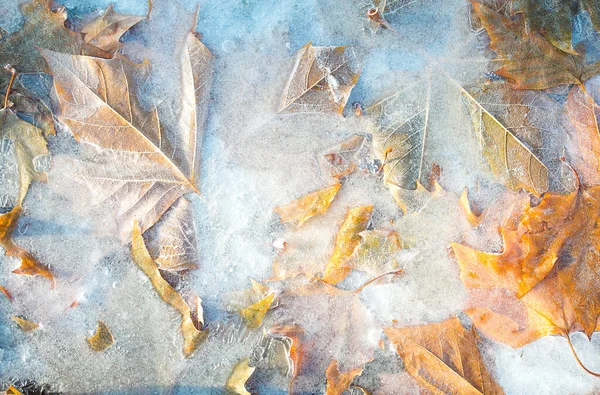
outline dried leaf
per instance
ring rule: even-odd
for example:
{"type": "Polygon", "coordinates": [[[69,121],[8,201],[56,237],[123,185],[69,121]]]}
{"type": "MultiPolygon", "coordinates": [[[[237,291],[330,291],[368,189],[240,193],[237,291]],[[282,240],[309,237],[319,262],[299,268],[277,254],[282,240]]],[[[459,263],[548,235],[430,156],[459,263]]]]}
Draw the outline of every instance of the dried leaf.
{"type": "Polygon", "coordinates": [[[196,109],[199,104],[206,102],[206,86],[209,79],[209,67],[212,57],[207,49],[193,34],[189,32],[182,55],[182,66],[181,95],[177,104],[166,100],[148,111],[143,109],[136,97],[137,86],[152,71],[150,63],[135,64],[118,54],[111,60],[69,55],[46,50],[42,51],[53,73],[54,83],[62,110],[60,120],[70,127],[72,132],[79,141],[93,145],[96,152],[84,161],[72,164],[74,178],[80,181],[92,191],[95,204],[112,199],[119,204],[117,219],[123,240],[128,240],[134,218],[138,218],[143,233],[155,224],[159,219],[183,194],[196,190],[198,159],[198,125],[196,109]]]}
{"type": "Polygon", "coordinates": [[[279,214],[282,223],[291,223],[300,228],[306,221],[316,215],[322,214],[326,212],[341,187],[341,183],[339,183],[311,192],[291,202],[281,206],[276,207],[274,211],[279,214]]]}
{"type": "Polygon", "coordinates": [[[369,155],[371,139],[370,136],[355,135],[341,143],[323,152],[320,156],[320,165],[327,174],[334,178],[339,179],[354,172],[359,165],[365,162],[369,155]]]}
{"type": "Polygon", "coordinates": [[[384,329],[387,335],[396,347],[398,353],[404,361],[407,371],[414,378],[425,388],[435,394],[504,394],[503,390],[493,379],[487,370],[479,353],[475,336],[472,331],[467,331],[455,316],[440,323],[401,328],[389,327],[384,329]]]}
{"type": "Polygon", "coordinates": [[[115,53],[120,46],[119,40],[122,35],[133,26],[145,18],[140,16],[121,14],[115,12],[111,3],[107,8],[102,15],[85,25],[81,31],[84,35],[84,41],[110,53],[115,53]]]}
{"type": "Polygon", "coordinates": [[[325,269],[322,280],[330,284],[334,285],[346,278],[353,268],[348,262],[356,247],[361,241],[360,233],[366,230],[370,220],[373,206],[359,206],[349,210],[337,234],[333,253],[325,269]]]}
{"type": "Polygon", "coordinates": [[[39,328],[39,324],[32,322],[16,316],[11,316],[11,318],[19,327],[19,328],[25,332],[30,332],[35,330],[39,328]]]}
{"type": "Polygon", "coordinates": [[[93,350],[98,352],[103,351],[107,349],[113,345],[114,341],[113,335],[108,327],[102,322],[98,320],[98,325],[95,334],[87,339],[88,342],[93,350]]]}
{"type": "Polygon", "coordinates": [[[356,247],[353,253],[352,265],[355,270],[360,270],[375,275],[377,275],[399,269],[398,263],[393,257],[394,253],[398,252],[402,248],[400,239],[397,232],[389,230],[379,229],[374,230],[366,230],[359,233],[362,240],[356,247]]]}
{"type": "Polygon", "coordinates": [[[360,75],[355,53],[351,48],[341,47],[314,47],[310,41],[296,53],[293,70],[287,83],[277,113],[312,112],[333,112],[342,113],[350,94],[360,75]]]}
{"type": "Polygon", "coordinates": [[[3,395],[23,395],[18,389],[11,385],[3,392],[3,395]]]}
{"type": "MultiPolygon", "coordinates": [[[[70,54],[84,55],[105,58],[110,58],[111,54],[85,42],[80,34],[65,28],[65,22],[68,17],[64,8],[52,11],[53,0],[33,0],[20,6],[25,22],[22,29],[8,36],[0,42],[0,59],[2,59],[2,65],[9,63],[20,73],[32,73],[46,71],[46,63],[36,48],[43,48],[70,54]]],[[[8,77],[0,73],[0,90],[4,90],[8,82],[8,77]]]]}
{"type": "Polygon", "coordinates": [[[208,335],[208,330],[199,331],[194,324],[191,315],[191,311],[189,307],[177,291],[170,286],[168,282],[163,279],[157,266],[150,256],[142,237],[141,230],[136,220],[132,231],[132,253],[134,262],[140,267],[149,278],[155,289],[162,299],[179,311],[182,317],[181,326],[184,342],[183,352],[186,357],[190,357],[201,343],[205,340],[208,335]]]}
{"type": "Polygon", "coordinates": [[[269,335],[277,339],[285,338],[290,340],[290,347],[287,354],[288,354],[290,370],[288,375],[291,376],[288,391],[291,395],[293,386],[294,380],[298,375],[302,366],[304,355],[303,343],[304,339],[304,331],[300,326],[294,325],[274,325],[269,331],[269,335]]]}
{"type": "Polygon", "coordinates": [[[537,90],[546,89],[562,85],[575,84],[581,85],[588,79],[600,72],[600,63],[584,64],[585,58],[561,51],[540,34],[534,31],[527,31],[524,23],[520,20],[512,20],[505,17],[480,3],[473,1],[473,6],[491,39],[491,48],[498,53],[504,64],[496,73],[514,82],[517,89],[528,89],[537,90]]]}
{"type": "Polygon", "coordinates": [[[275,295],[276,294],[272,293],[259,301],[239,311],[240,316],[244,319],[248,328],[256,328],[262,325],[262,322],[274,299],[275,295]]]}
{"type": "Polygon", "coordinates": [[[7,299],[11,302],[13,301],[13,299],[12,295],[5,286],[0,286],[0,292],[5,295],[7,299]]]}
{"type": "Polygon", "coordinates": [[[338,363],[334,358],[331,362],[326,371],[327,382],[326,391],[326,395],[340,395],[349,388],[352,381],[355,377],[360,375],[364,369],[363,367],[356,368],[344,373],[340,372],[338,368],[338,363]]]}
{"type": "Polygon", "coordinates": [[[5,250],[5,255],[9,256],[21,258],[21,266],[12,272],[16,274],[34,275],[40,275],[50,280],[54,287],[54,279],[52,273],[35,259],[32,254],[27,251],[13,242],[12,235],[17,226],[17,222],[22,210],[20,205],[14,207],[11,211],[0,215],[0,244],[5,250]]]}
{"type": "Polygon", "coordinates": [[[466,91],[462,90],[463,99],[468,111],[475,131],[479,140],[483,155],[486,159],[492,172],[501,178],[506,186],[514,191],[523,188],[538,196],[548,189],[548,169],[528,148],[466,91]]]}
{"type": "Polygon", "coordinates": [[[595,106],[585,94],[581,87],[575,85],[570,92],[566,104],[566,110],[568,118],[573,128],[575,139],[580,155],[573,158],[573,165],[577,170],[582,183],[587,186],[594,186],[600,184],[600,132],[597,121],[598,111],[595,106]]]}
{"type": "Polygon", "coordinates": [[[226,383],[225,388],[235,394],[240,395],[251,395],[251,393],[246,390],[245,385],[246,382],[254,372],[256,368],[249,365],[249,358],[245,358],[237,364],[235,366],[231,374],[226,383]]]}

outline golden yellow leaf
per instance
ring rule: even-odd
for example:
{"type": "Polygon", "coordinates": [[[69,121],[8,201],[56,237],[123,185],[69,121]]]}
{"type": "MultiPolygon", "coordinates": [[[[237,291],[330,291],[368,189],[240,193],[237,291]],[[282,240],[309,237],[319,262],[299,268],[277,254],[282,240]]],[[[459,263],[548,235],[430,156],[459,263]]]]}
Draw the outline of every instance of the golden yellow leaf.
{"type": "Polygon", "coordinates": [[[102,322],[98,320],[97,328],[95,334],[87,339],[90,346],[94,351],[103,351],[107,349],[113,345],[114,341],[113,335],[107,325],[102,322]]]}
{"type": "Polygon", "coordinates": [[[359,206],[349,210],[337,234],[333,253],[325,269],[322,280],[330,284],[334,285],[346,278],[353,268],[349,263],[349,259],[357,246],[361,241],[360,233],[365,231],[370,220],[373,206],[359,206]]]}
{"type": "Polygon", "coordinates": [[[11,385],[3,392],[3,395],[23,395],[18,389],[11,385]]]}
{"type": "Polygon", "coordinates": [[[240,316],[244,319],[248,328],[256,328],[262,325],[262,322],[274,299],[275,295],[276,294],[272,293],[259,301],[239,311],[240,316]]]}
{"type": "Polygon", "coordinates": [[[391,327],[384,328],[385,333],[396,347],[397,352],[403,360],[407,371],[414,378],[426,389],[435,394],[463,394],[467,395],[498,394],[504,393],[500,386],[494,381],[484,364],[479,352],[475,335],[472,331],[467,331],[455,316],[440,323],[401,328],[391,327]]]}
{"type": "Polygon", "coordinates": [[[225,388],[230,391],[237,395],[251,395],[251,393],[246,390],[245,385],[246,382],[254,372],[256,368],[249,365],[249,358],[245,358],[237,364],[235,366],[231,374],[226,383],[225,388]]]}
{"type": "Polygon", "coordinates": [[[145,18],[140,16],[120,14],[115,12],[112,4],[107,7],[102,15],[86,24],[81,31],[84,35],[83,37],[86,42],[95,46],[109,53],[114,53],[120,46],[119,40],[122,35],[133,26],[145,18]]]}
{"type": "Polygon", "coordinates": [[[310,112],[333,112],[342,113],[350,94],[360,75],[355,54],[351,48],[341,47],[314,47],[310,41],[296,53],[293,70],[287,83],[277,113],[310,112]]]}
{"type": "Polygon", "coordinates": [[[35,323],[19,317],[15,316],[11,316],[11,319],[16,322],[16,323],[20,328],[22,330],[25,332],[30,332],[35,330],[39,328],[39,324],[35,323]]]}
{"type": "Polygon", "coordinates": [[[322,214],[326,212],[335,197],[341,186],[340,182],[336,184],[311,192],[287,204],[275,208],[274,211],[278,213],[283,223],[291,223],[298,227],[302,226],[306,221],[316,215],[322,214]]]}
{"type": "Polygon", "coordinates": [[[199,331],[192,320],[190,308],[178,292],[174,289],[163,279],[157,266],[150,256],[143,239],[139,225],[135,220],[132,232],[132,253],[134,261],[149,278],[156,291],[163,300],[179,311],[182,317],[181,322],[181,327],[184,343],[183,352],[186,357],[190,357],[201,343],[205,340],[208,335],[208,330],[199,331]]]}
{"type": "Polygon", "coordinates": [[[362,240],[355,248],[351,262],[353,269],[363,271],[374,275],[378,275],[386,272],[390,272],[399,268],[398,262],[394,259],[393,254],[401,249],[401,242],[397,232],[391,230],[379,229],[374,230],[366,230],[358,233],[362,240]]]}

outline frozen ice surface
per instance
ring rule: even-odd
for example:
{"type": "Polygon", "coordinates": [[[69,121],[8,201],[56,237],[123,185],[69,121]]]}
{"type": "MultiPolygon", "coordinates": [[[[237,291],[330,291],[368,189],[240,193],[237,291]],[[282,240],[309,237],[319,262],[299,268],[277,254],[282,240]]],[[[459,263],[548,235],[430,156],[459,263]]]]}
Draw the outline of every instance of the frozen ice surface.
{"type": "MultiPolygon", "coordinates": [[[[143,22],[124,37],[124,51],[131,57],[165,65],[153,74],[150,90],[136,93],[149,105],[178,96],[171,82],[178,78],[177,48],[194,19],[190,16],[199,5],[197,30],[215,58],[209,115],[202,148],[201,195],[190,197],[194,206],[201,266],[182,277],[180,288],[201,295],[211,336],[190,359],[182,359],[178,315],[158,295],[131,259],[128,247],[120,244],[110,207],[87,207],[85,191],[70,187],[61,167],[55,164],[50,171],[48,184],[35,183],[29,192],[15,239],[49,266],[58,278],[55,290],[44,280],[10,274],[17,264],[16,259],[0,256],[0,282],[14,293],[12,305],[0,296],[0,382],[23,378],[51,385],[53,390],[69,393],[209,393],[222,389],[233,366],[263,343],[263,332],[247,330],[232,311],[233,295],[250,287],[250,278],[263,282],[272,276],[272,265],[281,239],[304,248],[307,259],[326,263],[338,228],[348,207],[374,205],[373,228],[392,224],[408,247],[396,256],[405,272],[389,284],[369,287],[359,295],[365,309],[365,342],[372,342],[372,331],[395,320],[403,326],[438,322],[462,311],[468,297],[448,247],[450,242],[463,240],[476,247],[497,252],[502,246],[493,221],[475,233],[457,203],[462,188],[481,186],[477,200],[487,206],[499,195],[497,185],[479,157],[470,122],[462,108],[458,86],[471,86],[488,71],[491,56],[481,36],[470,29],[467,0],[414,0],[393,15],[394,31],[371,32],[365,12],[371,4],[366,0],[179,0],[153,0],[153,24],[143,22]],[[353,135],[367,133],[367,124],[349,112],[343,117],[333,114],[275,114],[296,51],[310,40],[317,46],[354,45],[363,60],[363,72],[349,100],[367,105],[425,79],[431,83],[429,153],[441,167],[445,195],[428,199],[418,213],[404,215],[381,180],[360,172],[349,177],[327,213],[312,219],[299,232],[280,225],[273,208],[332,182],[318,166],[318,154],[353,135]],[[99,319],[112,329],[116,344],[103,353],[92,353],[85,339],[93,332],[99,319]],[[19,314],[41,324],[41,331],[24,335],[8,317],[19,314]]],[[[489,369],[508,394],[584,394],[600,390],[599,381],[577,367],[565,338],[547,337],[517,350],[487,341],[482,351],[489,369]]],[[[375,360],[366,367],[364,381],[373,371],[380,385],[377,394],[420,393],[392,349],[379,350],[374,340],[375,360]]],[[[291,307],[308,332],[318,332],[327,316],[345,309],[319,301],[313,305],[291,307]]],[[[581,357],[592,370],[600,370],[600,344],[596,335],[590,343],[581,335],[572,336],[581,357]]],[[[16,0],[0,0],[0,27],[14,32],[22,21],[16,0]]],[[[63,0],[63,4],[76,14],[102,11],[111,0],[63,0]]],[[[288,376],[279,372],[268,378],[268,388],[253,380],[249,384],[264,394],[286,393],[288,376]]],[[[50,139],[50,147],[55,157],[75,151],[75,141],[64,132],[50,139]]],[[[117,12],[146,15],[148,5],[145,0],[119,0],[114,3],[117,12]]],[[[318,371],[304,383],[307,393],[324,392],[323,372],[328,355],[324,355],[318,371]]],[[[339,286],[352,290],[369,278],[356,271],[339,286]]],[[[555,104],[547,103],[531,113],[531,120],[544,128],[544,109],[555,104]]],[[[359,349],[356,354],[322,348],[340,358],[367,358],[359,349]]],[[[0,157],[0,168],[6,176],[12,159],[0,157]]],[[[559,132],[549,131],[549,145],[559,132]]]]}

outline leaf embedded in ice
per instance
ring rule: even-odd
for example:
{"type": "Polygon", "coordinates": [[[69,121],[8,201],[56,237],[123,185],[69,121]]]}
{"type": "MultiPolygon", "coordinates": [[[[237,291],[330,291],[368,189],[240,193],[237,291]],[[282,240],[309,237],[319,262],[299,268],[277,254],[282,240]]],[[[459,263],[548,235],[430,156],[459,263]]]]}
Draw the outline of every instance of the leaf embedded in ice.
{"type": "Polygon", "coordinates": [[[262,325],[262,322],[274,299],[275,295],[276,294],[272,293],[255,303],[239,311],[240,316],[244,319],[248,328],[256,328],[262,325]]]}
{"type": "Polygon", "coordinates": [[[321,168],[330,176],[334,178],[339,179],[354,172],[356,168],[365,163],[369,156],[371,141],[371,136],[367,135],[354,135],[341,143],[328,149],[320,154],[319,163],[321,168]]]}
{"type": "Polygon", "coordinates": [[[112,53],[116,52],[120,45],[119,40],[122,35],[133,26],[145,18],[140,16],[121,14],[115,12],[112,4],[107,7],[102,15],[86,24],[81,31],[84,35],[84,41],[106,51],[112,53]]]}
{"type": "Polygon", "coordinates": [[[98,320],[97,328],[95,334],[87,339],[88,342],[92,350],[100,352],[105,350],[112,346],[114,342],[113,336],[108,326],[102,322],[98,320]]]}
{"type": "Polygon", "coordinates": [[[401,249],[401,242],[397,232],[389,230],[379,229],[374,230],[366,230],[358,233],[362,240],[356,247],[353,252],[352,265],[354,269],[359,270],[375,275],[377,275],[399,269],[399,266],[393,255],[401,249]]]}
{"type": "Polygon", "coordinates": [[[296,53],[293,70],[287,83],[277,113],[285,112],[289,113],[298,112],[333,112],[342,113],[352,89],[356,83],[360,74],[356,55],[353,49],[348,47],[314,47],[310,41],[296,53]]]}
{"type": "Polygon", "coordinates": [[[360,233],[366,230],[371,218],[373,206],[358,206],[351,209],[347,212],[343,222],[338,231],[335,242],[334,250],[324,271],[322,279],[325,282],[334,285],[346,278],[353,268],[350,261],[355,248],[361,241],[360,233]]]}
{"type": "Polygon", "coordinates": [[[538,196],[548,189],[548,169],[528,148],[466,91],[462,90],[463,101],[465,104],[481,147],[483,156],[489,164],[491,170],[496,176],[500,177],[507,187],[513,190],[523,188],[538,196]]]}
{"type": "Polygon", "coordinates": [[[39,328],[39,324],[29,321],[20,317],[14,316],[10,317],[19,327],[19,328],[25,332],[30,332],[35,330],[39,328]]]}
{"type": "Polygon", "coordinates": [[[314,216],[325,213],[335,197],[341,186],[340,182],[336,184],[311,192],[291,202],[281,206],[276,207],[274,211],[279,214],[282,223],[291,223],[298,227],[300,227],[308,220],[314,216]]]}
{"type": "Polygon", "coordinates": [[[54,278],[49,269],[42,265],[34,258],[32,254],[13,242],[12,236],[17,226],[17,222],[22,210],[21,206],[17,205],[10,211],[0,215],[0,244],[5,250],[5,255],[19,258],[22,265],[12,273],[28,275],[39,275],[45,277],[54,283],[54,278]]]}
{"type": "Polygon", "coordinates": [[[503,65],[496,73],[512,81],[517,89],[528,89],[537,90],[546,89],[562,85],[575,84],[581,85],[587,80],[600,72],[600,63],[585,64],[585,57],[567,53],[557,48],[538,32],[534,31],[527,31],[526,27],[522,20],[512,20],[473,0],[473,6],[491,39],[491,48],[499,54],[503,65]]]}
{"type": "Polygon", "coordinates": [[[138,219],[143,233],[150,228],[185,193],[197,190],[199,133],[197,107],[204,113],[209,75],[210,53],[194,35],[189,32],[181,58],[181,77],[177,102],[165,101],[146,111],[135,97],[139,84],[143,84],[153,66],[148,63],[134,64],[120,54],[109,60],[65,54],[44,50],[43,54],[51,68],[62,112],[59,116],[80,142],[88,144],[96,153],[71,165],[74,177],[91,190],[96,204],[111,200],[118,204],[118,222],[122,238],[128,240],[134,217],[138,219]]]}
{"type": "Polygon", "coordinates": [[[144,236],[150,254],[161,270],[172,271],[179,271],[191,269],[198,266],[198,256],[196,232],[194,221],[194,216],[193,209],[189,200],[184,197],[180,197],[174,204],[163,216],[160,221],[147,231],[144,236]]]}
{"type": "Polygon", "coordinates": [[[235,366],[231,374],[226,383],[225,388],[232,393],[238,395],[251,395],[251,393],[246,390],[245,385],[246,382],[254,372],[256,368],[249,365],[249,358],[245,358],[237,364],[235,366]]]}
{"type": "Polygon", "coordinates": [[[364,367],[358,367],[351,370],[347,372],[340,372],[339,370],[338,363],[334,358],[331,362],[326,371],[327,383],[325,395],[340,395],[344,393],[344,391],[348,390],[352,381],[355,377],[360,375],[364,369],[364,367]]]}
{"type": "Polygon", "coordinates": [[[149,278],[156,291],[163,300],[179,311],[182,317],[181,322],[181,330],[184,341],[183,352],[186,357],[190,357],[201,343],[205,340],[208,335],[208,330],[198,330],[195,325],[192,316],[190,308],[177,291],[162,277],[156,264],[152,259],[146,247],[137,221],[135,221],[133,226],[132,235],[132,253],[134,261],[149,278]]]}
{"type": "Polygon", "coordinates": [[[494,380],[484,364],[478,349],[475,333],[471,331],[467,331],[455,316],[440,323],[401,328],[389,327],[384,329],[386,334],[395,346],[398,353],[401,357],[409,374],[419,382],[424,388],[433,393],[482,395],[503,394],[503,390],[494,380]]]}
{"type": "Polygon", "coordinates": [[[3,392],[1,393],[0,394],[5,395],[24,395],[18,389],[11,385],[3,392]]]}

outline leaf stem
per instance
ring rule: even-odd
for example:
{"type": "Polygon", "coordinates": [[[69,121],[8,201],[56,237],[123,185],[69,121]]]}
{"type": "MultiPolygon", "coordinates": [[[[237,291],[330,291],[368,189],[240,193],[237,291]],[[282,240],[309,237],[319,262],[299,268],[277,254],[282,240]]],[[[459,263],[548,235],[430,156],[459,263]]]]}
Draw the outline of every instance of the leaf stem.
{"type": "Polygon", "coordinates": [[[9,64],[8,64],[4,66],[4,69],[12,74],[5,94],[3,110],[4,110],[9,107],[8,106],[9,96],[16,74],[16,70],[9,64]]]}
{"type": "Polygon", "coordinates": [[[403,269],[401,269],[394,271],[385,273],[377,276],[369,280],[362,285],[360,287],[353,291],[353,293],[357,294],[361,292],[366,287],[376,281],[388,275],[393,276],[401,274],[403,271],[403,269]]]}
{"type": "Polygon", "coordinates": [[[600,377],[600,373],[597,373],[592,371],[585,367],[581,360],[579,358],[575,350],[569,335],[568,333],[564,333],[568,341],[568,343],[573,354],[576,360],[580,367],[584,369],[587,373],[592,375],[596,377],[600,377]]]}

